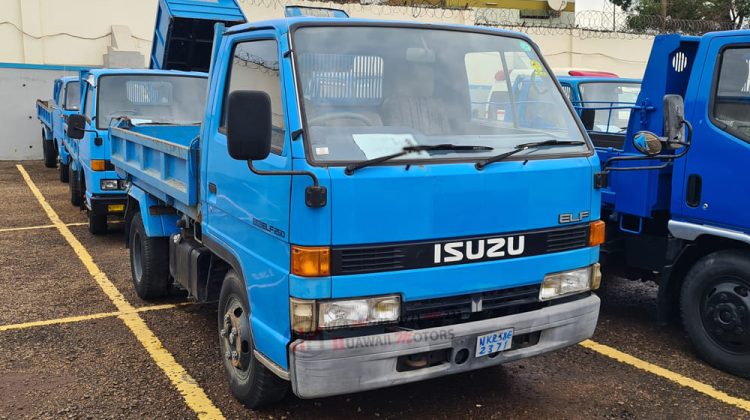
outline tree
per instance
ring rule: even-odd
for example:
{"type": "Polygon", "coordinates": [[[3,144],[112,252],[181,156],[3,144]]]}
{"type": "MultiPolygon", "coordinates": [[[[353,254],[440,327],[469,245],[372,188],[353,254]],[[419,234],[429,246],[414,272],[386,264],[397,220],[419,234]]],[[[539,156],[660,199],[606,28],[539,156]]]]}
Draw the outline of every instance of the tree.
{"type": "Polygon", "coordinates": [[[662,18],[662,0],[610,0],[624,11],[632,13],[628,18],[628,26],[633,29],[644,29],[679,30],[685,28],[690,32],[689,26],[676,26],[677,22],[683,20],[696,21],[695,32],[699,32],[698,28],[710,30],[741,28],[750,14],[750,0],[668,0],[666,6],[666,20],[662,18]]]}

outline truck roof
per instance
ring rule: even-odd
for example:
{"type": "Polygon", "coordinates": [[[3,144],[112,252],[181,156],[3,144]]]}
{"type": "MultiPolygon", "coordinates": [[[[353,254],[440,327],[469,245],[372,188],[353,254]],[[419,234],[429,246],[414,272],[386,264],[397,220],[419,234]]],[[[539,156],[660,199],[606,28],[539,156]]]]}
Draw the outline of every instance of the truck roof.
{"type": "Polygon", "coordinates": [[[441,24],[391,20],[352,18],[306,17],[290,17],[278,19],[250,22],[233,26],[227,29],[226,34],[238,33],[265,27],[274,29],[281,34],[287,33],[290,27],[296,24],[307,23],[341,25],[358,25],[369,24],[375,26],[405,26],[426,28],[447,29],[458,29],[468,32],[475,32],[496,33],[502,35],[511,35],[523,38],[530,42],[534,42],[526,34],[519,32],[491,27],[481,26],[473,26],[454,24],[441,24]]]}
{"type": "Polygon", "coordinates": [[[189,72],[170,70],[160,70],[138,69],[127,69],[122,68],[118,69],[100,69],[82,70],[80,74],[80,78],[85,79],[93,78],[96,80],[100,77],[106,75],[166,75],[179,76],[208,77],[208,74],[203,72],[189,72]]]}

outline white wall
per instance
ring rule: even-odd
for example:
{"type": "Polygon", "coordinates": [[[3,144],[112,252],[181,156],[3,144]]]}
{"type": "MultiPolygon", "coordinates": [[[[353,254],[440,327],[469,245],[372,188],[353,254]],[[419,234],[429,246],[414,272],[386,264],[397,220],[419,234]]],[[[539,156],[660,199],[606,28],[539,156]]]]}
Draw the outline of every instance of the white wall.
{"type": "MultiPolygon", "coordinates": [[[[102,66],[102,55],[107,52],[112,25],[128,26],[132,34],[134,47],[148,61],[158,0],[0,0],[0,22],[12,22],[30,35],[43,37],[38,40],[22,34],[10,24],[0,24],[0,62],[102,66]],[[62,33],[72,34],[79,37],[96,39],[80,39],[62,33]]],[[[513,29],[525,31],[538,43],[550,64],[559,67],[583,67],[615,72],[623,76],[641,77],[653,38],[645,37],[627,39],[623,36],[573,30],[543,30],[509,27],[513,29]]],[[[353,17],[458,24],[473,24],[476,14],[471,11],[454,11],[438,13],[403,7],[351,4],[337,4],[310,2],[304,4],[345,8],[353,17]]],[[[243,11],[252,21],[282,17],[285,2],[271,0],[263,1],[239,0],[243,11]]]]}
{"type": "MultiPolygon", "coordinates": [[[[17,63],[46,65],[101,66],[111,40],[112,25],[128,26],[132,37],[129,48],[142,54],[145,66],[149,58],[158,0],[0,0],[0,63],[17,63]]],[[[653,38],[645,37],[627,39],[623,36],[575,30],[559,30],[509,27],[506,29],[526,31],[539,46],[552,67],[580,67],[614,72],[624,77],[642,77],[653,38]]],[[[64,74],[60,71],[0,68],[0,126],[6,128],[0,138],[0,159],[41,158],[39,124],[35,117],[35,99],[51,97],[52,80],[64,74]]],[[[317,3],[304,1],[304,4],[343,8],[353,17],[458,24],[473,24],[476,17],[474,11],[450,11],[437,13],[433,10],[374,5],[317,3]]],[[[244,13],[252,20],[258,20],[283,17],[285,3],[275,0],[239,0],[244,13]]]]}
{"type": "Polygon", "coordinates": [[[54,79],[64,76],[77,74],[73,72],[67,72],[60,70],[39,70],[0,68],[0,125],[3,129],[0,138],[0,160],[42,159],[42,147],[41,126],[36,117],[36,99],[50,99],[52,95],[53,83],[54,79]]]}

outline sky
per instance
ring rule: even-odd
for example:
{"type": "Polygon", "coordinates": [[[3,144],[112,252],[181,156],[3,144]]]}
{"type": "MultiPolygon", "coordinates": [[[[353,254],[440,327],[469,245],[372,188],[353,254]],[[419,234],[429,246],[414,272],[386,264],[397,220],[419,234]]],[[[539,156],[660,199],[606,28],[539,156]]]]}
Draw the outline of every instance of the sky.
{"type": "Polygon", "coordinates": [[[574,0],[576,5],[576,11],[590,10],[603,11],[611,12],[613,8],[612,3],[606,0],[574,0]]]}

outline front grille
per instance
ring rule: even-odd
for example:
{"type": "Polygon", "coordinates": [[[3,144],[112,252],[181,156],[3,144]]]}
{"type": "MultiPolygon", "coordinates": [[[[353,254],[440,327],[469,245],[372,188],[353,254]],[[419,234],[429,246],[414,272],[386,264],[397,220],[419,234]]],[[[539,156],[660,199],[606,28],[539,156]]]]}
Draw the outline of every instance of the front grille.
{"type": "Polygon", "coordinates": [[[474,263],[513,258],[519,258],[578,249],[588,246],[589,228],[587,224],[568,227],[463,238],[442,239],[431,241],[374,245],[335,246],[332,250],[331,259],[331,275],[348,275],[434,267],[450,265],[474,263]],[[486,252],[484,257],[470,260],[466,257],[458,261],[447,261],[436,257],[437,249],[450,242],[464,244],[471,243],[475,251],[481,246],[486,252]],[[507,246],[502,249],[501,257],[496,258],[488,256],[490,247],[493,242],[488,242],[499,238],[506,241],[507,246]],[[521,235],[525,240],[525,247],[522,253],[510,253],[511,244],[518,246],[521,235]]]}
{"type": "Polygon", "coordinates": [[[562,230],[549,233],[547,239],[547,253],[559,252],[588,246],[589,232],[589,227],[587,225],[573,229],[562,230]]]}
{"type": "Polygon", "coordinates": [[[337,262],[342,274],[353,274],[371,272],[397,270],[405,268],[404,261],[403,261],[406,256],[404,249],[396,246],[385,246],[381,247],[376,247],[344,250],[340,255],[340,261],[337,262]]]}
{"type": "Polygon", "coordinates": [[[538,298],[540,286],[538,284],[476,294],[403,302],[401,326],[409,328],[420,329],[454,324],[511,315],[522,312],[535,310],[546,306],[546,302],[539,302],[538,298]]]}

